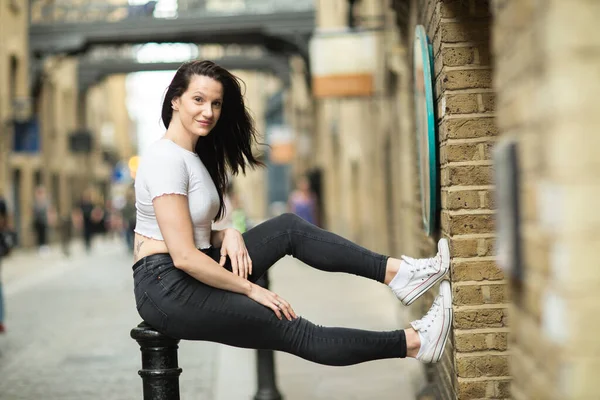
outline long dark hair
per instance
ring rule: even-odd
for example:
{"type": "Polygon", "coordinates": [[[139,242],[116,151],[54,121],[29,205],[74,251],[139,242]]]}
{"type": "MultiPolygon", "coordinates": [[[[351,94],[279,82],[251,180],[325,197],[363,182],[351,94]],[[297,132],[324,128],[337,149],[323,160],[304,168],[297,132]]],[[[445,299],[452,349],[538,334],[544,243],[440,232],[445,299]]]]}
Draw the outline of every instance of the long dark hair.
{"type": "Polygon", "coordinates": [[[223,87],[223,103],[220,117],[210,134],[199,139],[194,149],[207,169],[217,189],[220,202],[220,206],[215,220],[220,220],[225,214],[224,195],[229,179],[227,174],[238,175],[240,168],[243,174],[248,166],[253,167],[265,165],[253,156],[252,151],[253,145],[256,141],[256,131],[253,119],[245,106],[239,78],[213,62],[196,60],[185,63],[178,69],[165,94],[161,116],[167,130],[173,115],[172,100],[181,96],[187,90],[192,77],[198,75],[209,77],[221,83],[223,87]]]}

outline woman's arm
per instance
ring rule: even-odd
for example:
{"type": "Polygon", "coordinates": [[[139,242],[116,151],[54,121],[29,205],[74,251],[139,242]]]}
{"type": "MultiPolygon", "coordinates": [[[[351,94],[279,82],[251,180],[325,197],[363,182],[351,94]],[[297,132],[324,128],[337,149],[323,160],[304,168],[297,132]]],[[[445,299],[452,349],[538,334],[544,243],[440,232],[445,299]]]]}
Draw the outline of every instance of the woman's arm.
{"type": "MultiPolygon", "coordinates": [[[[157,197],[152,201],[161,233],[174,263],[175,267],[182,270],[196,279],[206,284],[217,288],[247,295],[251,295],[254,284],[242,278],[223,268],[211,258],[195,248],[191,218],[189,212],[188,197],[181,195],[168,194],[157,197]]],[[[222,241],[223,231],[217,231],[215,239],[222,241]]]]}

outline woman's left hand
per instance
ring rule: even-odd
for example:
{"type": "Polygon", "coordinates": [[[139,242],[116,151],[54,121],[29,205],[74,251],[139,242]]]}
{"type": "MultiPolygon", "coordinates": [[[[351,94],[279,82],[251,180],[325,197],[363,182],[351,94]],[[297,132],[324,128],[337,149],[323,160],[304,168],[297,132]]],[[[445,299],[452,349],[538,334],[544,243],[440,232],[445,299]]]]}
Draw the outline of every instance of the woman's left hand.
{"type": "Polygon", "coordinates": [[[231,259],[232,271],[233,273],[247,280],[248,275],[252,274],[252,261],[250,258],[241,233],[234,229],[230,228],[225,230],[221,247],[221,257],[219,263],[222,267],[225,265],[227,257],[231,259]]]}

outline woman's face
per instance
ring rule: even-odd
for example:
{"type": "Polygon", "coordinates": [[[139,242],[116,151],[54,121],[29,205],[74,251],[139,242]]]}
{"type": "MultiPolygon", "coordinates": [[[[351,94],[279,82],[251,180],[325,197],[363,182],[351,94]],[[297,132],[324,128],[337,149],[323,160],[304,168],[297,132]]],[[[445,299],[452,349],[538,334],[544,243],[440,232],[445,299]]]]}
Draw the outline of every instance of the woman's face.
{"type": "Polygon", "coordinates": [[[194,75],[191,79],[188,88],[181,97],[174,99],[172,103],[174,111],[178,112],[179,118],[184,128],[189,132],[198,136],[207,136],[216,124],[220,116],[223,102],[223,88],[221,83],[211,78],[201,75],[194,75]]]}

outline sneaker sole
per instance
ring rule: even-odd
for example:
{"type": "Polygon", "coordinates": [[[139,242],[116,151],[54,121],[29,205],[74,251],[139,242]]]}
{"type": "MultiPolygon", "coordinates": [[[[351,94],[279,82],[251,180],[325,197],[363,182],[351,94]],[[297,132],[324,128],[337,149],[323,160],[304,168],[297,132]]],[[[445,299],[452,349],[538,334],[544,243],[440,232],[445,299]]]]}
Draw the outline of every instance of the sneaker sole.
{"type": "Polygon", "coordinates": [[[453,314],[452,305],[452,294],[449,282],[444,280],[440,286],[440,292],[443,296],[444,322],[443,322],[444,328],[435,346],[431,362],[434,363],[438,362],[441,358],[444,352],[445,347],[451,330],[453,314]]]}
{"type": "Polygon", "coordinates": [[[419,298],[425,293],[433,286],[441,280],[445,276],[449,269],[450,257],[449,247],[447,239],[441,238],[438,244],[438,250],[442,256],[442,264],[440,270],[437,274],[433,275],[426,281],[422,285],[418,287],[406,297],[400,301],[406,306],[410,305],[419,298]]]}

